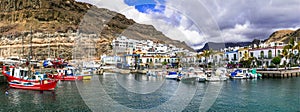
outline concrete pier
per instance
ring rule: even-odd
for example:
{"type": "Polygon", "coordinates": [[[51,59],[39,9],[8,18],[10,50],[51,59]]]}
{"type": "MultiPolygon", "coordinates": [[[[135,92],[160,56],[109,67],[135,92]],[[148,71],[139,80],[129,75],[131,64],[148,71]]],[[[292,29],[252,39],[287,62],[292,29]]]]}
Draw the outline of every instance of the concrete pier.
{"type": "Polygon", "coordinates": [[[300,76],[300,70],[280,70],[276,71],[258,71],[256,72],[262,74],[262,77],[265,78],[283,78],[296,77],[300,76]]]}

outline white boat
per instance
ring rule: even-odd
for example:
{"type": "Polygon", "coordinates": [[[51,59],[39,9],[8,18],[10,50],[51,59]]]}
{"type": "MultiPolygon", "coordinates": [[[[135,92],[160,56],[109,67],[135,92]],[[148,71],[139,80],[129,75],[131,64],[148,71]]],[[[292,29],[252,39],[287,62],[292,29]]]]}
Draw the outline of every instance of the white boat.
{"type": "Polygon", "coordinates": [[[209,77],[207,77],[207,81],[213,82],[220,81],[226,81],[228,79],[226,75],[227,71],[226,68],[221,67],[217,69],[214,74],[213,74],[209,77]]]}
{"type": "Polygon", "coordinates": [[[78,76],[82,76],[82,79],[85,80],[90,80],[92,77],[92,72],[94,72],[90,69],[83,69],[80,71],[79,72],[77,75],[78,76]]]}
{"type": "Polygon", "coordinates": [[[83,62],[83,67],[86,68],[99,68],[100,66],[100,64],[99,64],[94,61],[86,61],[88,62],[83,62]]]}
{"type": "Polygon", "coordinates": [[[207,79],[207,77],[204,73],[202,76],[201,74],[198,78],[198,81],[201,82],[205,82],[207,79]]]}
{"type": "Polygon", "coordinates": [[[191,68],[193,69],[189,69],[189,70],[186,74],[182,76],[181,80],[184,81],[193,81],[197,80],[201,82],[204,81],[206,81],[207,77],[203,71],[204,70],[198,69],[191,68]]]}
{"type": "Polygon", "coordinates": [[[180,75],[178,75],[177,72],[168,72],[168,74],[164,77],[167,79],[172,79],[176,80],[180,77],[182,76],[180,75]]]}

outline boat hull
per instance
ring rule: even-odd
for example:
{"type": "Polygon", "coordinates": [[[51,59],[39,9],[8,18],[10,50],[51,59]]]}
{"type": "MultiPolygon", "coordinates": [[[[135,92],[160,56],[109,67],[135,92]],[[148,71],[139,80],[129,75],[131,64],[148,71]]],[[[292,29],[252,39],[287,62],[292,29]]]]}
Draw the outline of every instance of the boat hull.
{"type": "Polygon", "coordinates": [[[42,91],[50,90],[54,90],[56,86],[57,82],[57,80],[39,80],[41,81],[35,80],[26,80],[14,77],[11,76],[3,72],[3,74],[6,78],[8,82],[10,87],[19,89],[34,90],[44,90],[42,91]]]}
{"type": "Polygon", "coordinates": [[[166,75],[166,77],[164,78],[169,79],[177,79],[178,77],[178,75],[166,75]]]}
{"type": "Polygon", "coordinates": [[[81,76],[71,76],[57,75],[52,75],[54,76],[50,75],[49,76],[50,78],[63,81],[70,81],[81,80],[84,78],[81,76]]]}
{"type": "Polygon", "coordinates": [[[83,80],[91,80],[92,76],[93,75],[85,75],[87,76],[83,76],[83,80]]]}
{"type": "Polygon", "coordinates": [[[38,90],[47,91],[54,90],[56,86],[56,82],[52,82],[47,84],[42,84],[42,81],[39,85],[39,83],[35,83],[31,85],[24,85],[24,83],[20,82],[20,84],[16,84],[16,83],[9,82],[9,86],[12,88],[22,89],[29,90],[38,90]]]}

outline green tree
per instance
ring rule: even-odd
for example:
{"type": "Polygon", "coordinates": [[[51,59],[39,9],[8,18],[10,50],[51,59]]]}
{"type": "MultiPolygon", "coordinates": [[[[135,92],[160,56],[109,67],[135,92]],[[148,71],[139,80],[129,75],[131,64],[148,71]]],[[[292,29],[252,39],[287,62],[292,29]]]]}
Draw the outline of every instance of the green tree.
{"type": "Polygon", "coordinates": [[[165,61],[161,63],[163,64],[161,65],[167,65],[167,62],[165,61]]]}
{"type": "Polygon", "coordinates": [[[278,70],[278,64],[280,64],[281,58],[277,56],[273,58],[271,62],[275,64],[278,70]]]}

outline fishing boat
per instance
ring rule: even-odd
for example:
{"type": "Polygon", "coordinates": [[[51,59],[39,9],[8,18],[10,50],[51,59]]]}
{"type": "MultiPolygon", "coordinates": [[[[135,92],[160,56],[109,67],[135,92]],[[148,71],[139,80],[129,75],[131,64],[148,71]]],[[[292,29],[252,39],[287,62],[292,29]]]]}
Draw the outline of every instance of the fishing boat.
{"type": "Polygon", "coordinates": [[[48,75],[50,78],[59,80],[63,81],[67,81],[82,80],[83,78],[83,76],[80,76],[76,75],[74,71],[75,69],[70,67],[67,67],[63,68],[59,68],[55,71],[58,72],[52,75],[48,75]]]}
{"type": "Polygon", "coordinates": [[[9,66],[3,66],[2,73],[6,78],[8,82],[10,87],[19,89],[36,90],[40,90],[44,91],[49,90],[54,90],[56,86],[57,82],[57,80],[47,78],[47,75],[45,74],[41,74],[37,72],[33,74],[31,74],[28,68],[17,67],[13,66],[7,67],[9,66]]]}

